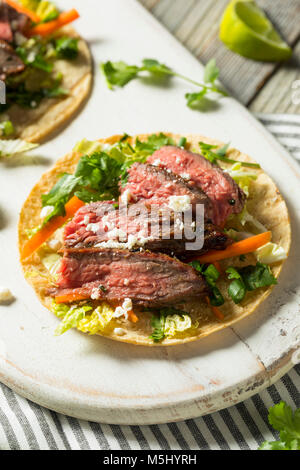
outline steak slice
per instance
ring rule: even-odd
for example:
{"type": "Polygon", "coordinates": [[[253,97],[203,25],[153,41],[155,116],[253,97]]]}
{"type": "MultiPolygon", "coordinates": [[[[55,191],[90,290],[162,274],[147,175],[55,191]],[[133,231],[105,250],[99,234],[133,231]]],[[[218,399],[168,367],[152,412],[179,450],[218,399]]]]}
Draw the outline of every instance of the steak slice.
{"type": "Polygon", "coordinates": [[[8,75],[20,72],[24,70],[25,66],[23,62],[15,52],[13,48],[5,41],[0,39],[0,80],[4,80],[8,75]]]}
{"type": "MultiPolygon", "coordinates": [[[[136,204],[118,209],[110,202],[95,202],[79,209],[72,220],[65,226],[64,235],[64,248],[112,247],[125,248],[136,250],[141,247],[147,250],[175,255],[181,259],[185,259],[191,254],[196,255],[211,249],[223,249],[231,243],[231,239],[217,227],[205,221],[204,230],[204,243],[202,248],[195,250],[187,250],[186,243],[194,241],[186,239],[187,231],[183,229],[182,219],[173,212],[164,207],[156,215],[147,207],[136,204]]],[[[194,223],[196,231],[196,222],[194,223]]]]}
{"type": "Polygon", "coordinates": [[[134,304],[146,307],[160,307],[174,304],[199,297],[206,293],[208,288],[203,277],[190,266],[166,255],[147,251],[141,252],[131,252],[127,250],[105,249],[84,249],[75,251],[69,250],[65,252],[60,269],[58,283],[59,288],[50,290],[50,295],[54,296],[72,293],[101,300],[117,303],[126,298],[130,298],[134,304]]]}
{"type": "Polygon", "coordinates": [[[166,170],[152,165],[136,163],[128,170],[128,177],[127,184],[121,190],[121,194],[128,190],[132,198],[136,201],[140,201],[146,204],[151,205],[155,204],[162,205],[168,205],[171,196],[186,196],[189,200],[191,205],[195,208],[197,204],[203,204],[205,208],[205,215],[206,219],[210,219],[213,214],[213,209],[211,201],[205,193],[199,187],[192,187],[187,184],[184,179],[173,173],[170,169],[166,170]]]}
{"type": "Polygon", "coordinates": [[[0,4],[0,39],[11,42],[13,39],[13,32],[18,31],[23,32],[27,27],[30,21],[26,15],[19,12],[13,8],[9,5],[2,1],[0,4]]]}
{"type": "Polygon", "coordinates": [[[193,153],[175,146],[164,146],[148,157],[147,162],[156,165],[160,168],[169,169],[174,173],[185,178],[190,186],[201,188],[211,201],[213,208],[212,222],[218,225],[223,226],[229,215],[242,212],[246,197],[244,193],[232,178],[218,166],[212,163],[201,155],[196,153],[193,153]]]}

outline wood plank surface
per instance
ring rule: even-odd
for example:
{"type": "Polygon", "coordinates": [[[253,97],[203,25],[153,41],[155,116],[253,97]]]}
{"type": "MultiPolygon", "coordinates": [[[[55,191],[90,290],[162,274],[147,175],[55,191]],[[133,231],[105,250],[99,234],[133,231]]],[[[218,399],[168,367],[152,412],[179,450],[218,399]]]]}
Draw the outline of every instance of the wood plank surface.
{"type": "Polygon", "coordinates": [[[283,37],[293,48],[293,57],[285,64],[262,63],[246,59],[228,50],[218,38],[219,24],[228,0],[138,0],[148,9],[204,64],[214,56],[221,71],[220,78],[231,94],[253,111],[262,112],[279,112],[300,113],[300,105],[292,102],[293,93],[292,84],[300,78],[300,0],[257,0],[258,4],[264,9],[271,20],[283,37]]]}

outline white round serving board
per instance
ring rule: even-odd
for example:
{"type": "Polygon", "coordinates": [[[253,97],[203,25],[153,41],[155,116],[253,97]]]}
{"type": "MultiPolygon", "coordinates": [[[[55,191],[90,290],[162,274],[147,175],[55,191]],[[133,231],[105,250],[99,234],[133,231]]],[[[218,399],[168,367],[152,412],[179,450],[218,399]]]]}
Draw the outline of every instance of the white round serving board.
{"type": "Polygon", "coordinates": [[[58,136],[32,153],[32,157],[16,158],[0,163],[0,284],[9,287],[15,295],[15,301],[9,306],[0,306],[0,380],[20,394],[48,408],[79,418],[106,423],[129,424],[147,424],[181,420],[206,414],[237,403],[271,384],[292,367],[292,355],[299,348],[300,332],[300,234],[300,173],[297,164],[249,113],[232,98],[223,99],[213,112],[203,113],[192,111],[185,106],[184,94],[191,87],[175,79],[169,87],[152,86],[142,81],[134,81],[124,89],[113,92],[107,90],[98,70],[100,61],[122,59],[134,64],[146,57],[155,57],[189,76],[201,79],[204,68],[141,7],[133,0],[107,0],[100,3],[95,0],[64,0],[61,4],[65,9],[77,7],[82,16],[76,27],[89,41],[95,61],[95,83],[91,98],[77,118],[58,136]],[[18,262],[17,239],[18,215],[23,202],[40,175],[82,138],[94,139],[124,132],[135,133],[165,131],[203,134],[231,144],[255,158],[276,182],[287,202],[292,222],[292,248],[277,285],[270,296],[252,316],[222,331],[196,342],[176,347],[145,348],[116,342],[71,331],[59,338],[52,335],[59,321],[42,306],[25,280],[18,262]],[[95,14],[95,4],[99,11],[95,14]]]}

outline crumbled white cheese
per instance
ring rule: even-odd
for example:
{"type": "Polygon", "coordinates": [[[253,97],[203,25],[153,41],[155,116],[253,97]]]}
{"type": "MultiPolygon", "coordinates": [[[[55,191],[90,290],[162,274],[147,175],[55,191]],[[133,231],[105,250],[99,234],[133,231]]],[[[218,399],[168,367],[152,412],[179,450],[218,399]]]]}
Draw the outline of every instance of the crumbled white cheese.
{"type": "Polygon", "coordinates": [[[86,225],[86,227],[89,223],[90,219],[89,215],[85,215],[81,223],[79,224],[82,225],[86,225]]]}
{"type": "Polygon", "coordinates": [[[186,173],[182,173],[181,175],[180,173],[181,178],[188,180],[190,180],[191,179],[190,174],[186,173]]]}
{"type": "Polygon", "coordinates": [[[120,197],[120,201],[122,204],[127,205],[130,201],[132,197],[132,196],[129,189],[126,189],[122,194],[120,197]]]}
{"type": "Polygon", "coordinates": [[[12,301],[14,298],[14,297],[11,291],[7,288],[3,286],[0,286],[0,303],[4,303],[12,301]]]}
{"type": "Polygon", "coordinates": [[[122,328],[114,328],[113,332],[117,335],[120,336],[124,336],[126,334],[126,330],[125,330],[122,328]]]}
{"type": "Polygon", "coordinates": [[[60,240],[54,239],[48,241],[48,245],[52,250],[56,251],[60,248],[62,244],[60,240]]]}
{"type": "Polygon", "coordinates": [[[159,166],[163,163],[158,159],[157,159],[151,164],[154,166],[159,166]]]}
{"type": "Polygon", "coordinates": [[[115,239],[126,240],[126,232],[116,227],[107,233],[107,235],[109,239],[115,239]]]}
{"type": "Polygon", "coordinates": [[[48,205],[50,206],[47,206],[43,207],[40,213],[40,218],[43,219],[49,215],[50,215],[54,208],[55,207],[48,205]]]}
{"type": "Polygon", "coordinates": [[[129,283],[129,279],[125,278],[124,280],[124,284],[126,287],[129,283]]]}
{"type": "Polygon", "coordinates": [[[104,217],[103,215],[102,222],[104,229],[107,228],[109,230],[115,229],[114,228],[115,226],[113,222],[109,221],[108,216],[109,215],[105,215],[104,217]]]}
{"type": "Polygon", "coordinates": [[[169,205],[168,203],[169,208],[175,211],[176,212],[184,212],[189,209],[189,206],[191,202],[190,198],[191,197],[187,195],[183,195],[181,196],[170,196],[169,199],[169,205]]]}
{"type": "Polygon", "coordinates": [[[129,298],[125,298],[123,302],[122,306],[117,307],[113,315],[114,318],[118,318],[122,316],[124,316],[127,321],[128,317],[128,313],[131,309],[132,311],[132,300],[129,298]]]}
{"type": "Polygon", "coordinates": [[[100,294],[99,289],[95,288],[93,289],[92,290],[91,295],[91,299],[96,300],[100,298],[101,297],[100,294]]]}
{"type": "Polygon", "coordinates": [[[91,232],[96,233],[98,232],[100,227],[99,228],[99,223],[89,223],[87,226],[87,231],[93,231],[91,232]]]}

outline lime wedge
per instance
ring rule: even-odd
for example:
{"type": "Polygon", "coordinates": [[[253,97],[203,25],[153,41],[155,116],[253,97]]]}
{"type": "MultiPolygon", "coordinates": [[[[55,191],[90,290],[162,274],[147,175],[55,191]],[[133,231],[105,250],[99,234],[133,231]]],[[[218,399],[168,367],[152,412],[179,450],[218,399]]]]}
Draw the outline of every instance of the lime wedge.
{"type": "Polygon", "coordinates": [[[220,38],[227,47],[234,52],[254,60],[267,61],[280,61],[288,59],[292,53],[291,48],[284,42],[262,10],[256,4],[254,0],[232,0],[228,5],[224,12],[220,27],[220,38]]]}

